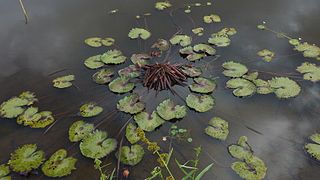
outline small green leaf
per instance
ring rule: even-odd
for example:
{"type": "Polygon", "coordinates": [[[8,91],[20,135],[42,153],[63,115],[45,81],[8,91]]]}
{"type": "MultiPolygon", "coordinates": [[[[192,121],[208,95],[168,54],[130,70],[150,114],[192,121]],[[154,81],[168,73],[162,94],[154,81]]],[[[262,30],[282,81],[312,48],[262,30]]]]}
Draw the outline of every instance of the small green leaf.
{"type": "Polygon", "coordinates": [[[257,79],[253,81],[257,88],[257,93],[260,94],[269,94],[274,92],[274,89],[270,87],[270,84],[266,81],[261,79],[257,79]]]}
{"type": "Polygon", "coordinates": [[[134,119],[140,128],[145,131],[149,132],[154,131],[154,130],[165,122],[154,110],[151,114],[149,114],[146,112],[141,112],[135,115],[134,114],[134,119]]]}
{"type": "Polygon", "coordinates": [[[46,111],[38,112],[38,108],[36,107],[30,107],[20,115],[19,116],[17,119],[17,123],[25,126],[29,126],[32,128],[44,128],[49,125],[53,123],[55,121],[53,115],[52,117],[52,112],[48,111],[46,111]]]}
{"type": "Polygon", "coordinates": [[[192,29],[192,32],[198,36],[202,36],[204,33],[204,28],[200,27],[192,29]]]}
{"type": "Polygon", "coordinates": [[[248,80],[241,78],[234,78],[236,79],[231,79],[227,81],[226,86],[228,88],[235,89],[234,91],[233,89],[233,94],[238,97],[242,97],[249,96],[255,93],[256,92],[256,88],[255,84],[248,80]]]}
{"type": "Polygon", "coordinates": [[[165,1],[161,2],[156,2],[155,4],[155,8],[159,10],[163,10],[171,7],[172,6],[170,2],[168,1],[165,1]]]}
{"type": "Polygon", "coordinates": [[[209,127],[208,125],[205,129],[205,133],[210,136],[217,139],[225,141],[229,133],[228,126],[228,122],[224,120],[219,117],[213,117],[209,122],[209,127]]]}
{"type": "Polygon", "coordinates": [[[201,75],[202,73],[201,69],[200,68],[188,65],[183,65],[181,68],[182,72],[184,72],[187,76],[192,77],[197,77],[201,75]]]}
{"type": "Polygon", "coordinates": [[[296,46],[295,45],[295,50],[300,51],[298,52],[303,52],[303,56],[309,58],[314,58],[319,59],[320,57],[320,49],[319,47],[315,45],[311,45],[306,42],[302,43],[301,43],[296,46]]]}
{"type": "Polygon", "coordinates": [[[279,98],[289,98],[297,96],[300,93],[301,89],[299,85],[294,81],[289,78],[285,77],[275,77],[268,81],[268,82],[271,88],[275,89],[274,90],[275,95],[279,98]]]}
{"type": "Polygon", "coordinates": [[[101,47],[102,45],[101,40],[103,40],[99,37],[93,37],[85,39],[85,41],[84,42],[88,45],[92,47],[101,47]]]}
{"type": "Polygon", "coordinates": [[[210,164],[199,173],[195,178],[195,180],[200,180],[203,176],[204,174],[210,170],[213,165],[213,164],[214,163],[210,164]]]}
{"type": "Polygon", "coordinates": [[[161,51],[167,51],[170,47],[170,45],[168,41],[164,39],[159,39],[150,47],[152,48],[156,48],[160,50],[161,51]]]}
{"type": "Polygon", "coordinates": [[[271,62],[275,55],[275,53],[267,49],[264,49],[260,51],[256,54],[261,57],[262,57],[264,61],[269,62],[271,62]]]}
{"type": "Polygon", "coordinates": [[[132,90],[133,90],[134,86],[135,86],[134,83],[129,82],[129,80],[127,78],[119,77],[115,79],[111,82],[110,82],[108,86],[109,86],[110,91],[117,93],[126,93],[132,90]]]}
{"type": "Polygon", "coordinates": [[[224,63],[223,62],[222,66],[225,70],[222,72],[225,76],[234,78],[236,77],[240,77],[247,73],[248,71],[247,67],[244,65],[240,63],[231,61],[229,61],[224,63]]]}
{"type": "Polygon", "coordinates": [[[210,23],[217,23],[221,22],[221,20],[220,16],[219,16],[215,14],[211,14],[203,17],[204,22],[209,24],[210,23]]]}
{"type": "Polygon", "coordinates": [[[290,39],[289,42],[291,45],[296,46],[300,44],[300,41],[297,39],[290,39]]]}
{"type": "Polygon", "coordinates": [[[198,44],[193,47],[193,50],[196,52],[201,52],[205,53],[209,55],[213,55],[216,54],[216,50],[210,46],[206,44],[200,43],[202,44],[198,44]]]}
{"type": "Polygon", "coordinates": [[[80,115],[83,117],[93,117],[99,115],[103,110],[103,108],[99,106],[94,102],[88,102],[90,103],[83,104],[80,108],[80,115]]]}
{"type": "Polygon", "coordinates": [[[72,81],[76,80],[75,79],[75,76],[73,75],[68,75],[60,77],[59,77],[53,80],[53,86],[60,89],[67,88],[72,86],[72,81]]]}
{"type": "Polygon", "coordinates": [[[104,66],[105,65],[101,60],[101,55],[94,55],[96,56],[92,56],[88,58],[84,61],[84,64],[87,68],[92,69],[97,69],[104,66]]]}
{"type": "Polygon", "coordinates": [[[95,83],[100,84],[104,84],[109,83],[112,79],[113,74],[114,74],[112,70],[110,69],[102,69],[93,74],[92,78],[95,83]]]}
{"type": "Polygon", "coordinates": [[[140,139],[141,138],[137,135],[136,128],[137,128],[133,123],[129,123],[126,128],[126,133],[125,135],[128,141],[132,144],[133,144],[137,143],[140,139]]]}
{"type": "Polygon", "coordinates": [[[317,160],[320,161],[320,134],[316,133],[317,134],[314,134],[310,136],[310,140],[314,142],[315,143],[307,143],[304,147],[309,154],[317,160]]]}
{"type": "Polygon", "coordinates": [[[12,177],[8,176],[10,172],[9,166],[5,164],[1,164],[0,167],[0,180],[11,180],[11,178],[12,177]]]}
{"type": "Polygon", "coordinates": [[[105,63],[106,64],[120,64],[125,62],[126,58],[127,57],[123,56],[122,52],[118,50],[114,49],[115,50],[110,50],[105,53],[101,55],[101,61],[105,63]]]}
{"type": "Polygon", "coordinates": [[[193,39],[189,36],[181,34],[177,34],[179,35],[175,35],[170,39],[170,43],[174,45],[179,44],[183,47],[185,47],[191,44],[192,40],[193,39]]]}
{"type": "Polygon", "coordinates": [[[261,24],[256,26],[258,27],[257,28],[261,30],[265,30],[266,28],[266,26],[261,24]]]}
{"type": "Polygon", "coordinates": [[[151,35],[152,34],[148,31],[142,28],[135,28],[131,29],[128,35],[128,37],[132,39],[136,39],[140,37],[140,38],[144,40],[148,39],[151,35]]]}
{"type": "Polygon", "coordinates": [[[77,142],[81,140],[88,135],[94,130],[94,125],[89,123],[85,123],[84,121],[80,120],[75,122],[70,126],[69,131],[69,140],[72,142],[77,142]]]}
{"type": "Polygon", "coordinates": [[[210,93],[214,91],[216,87],[216,83],[212,80],[207,78],[201,77],[197,77],[199,78],[194,78],[194,83],[190,85],[189,86],[190,90],[194,92],[201,93],[210,93]]]}
{"type": "Polygon", "coordinates": [[[199,112],[204,112],[208,111],[213,108],[213,107],[215,103],[213,97],[209,95],[202,95],[198,96],[193,94],[189,94],[186,98],[186,102],[187,106],[199,112]]]}
{"type": "Polygon", "coordinates": [[[228,36],[222,35],[224,36],[213,34],[212,37],[209,38],[208,43],[212,44],[218,47],[225,47],[230,45],[231,41],[228,36]]]}
{"type": "Polygon", "coordinates": [[[120,161],[124,164],[133,166],[138,164],[142,159],[144,155],[144,150],[142,146],[137,144],[135,145],[130,146],[132,147],[126,146],[122,146],[119,151],[120,151],[120,153],[118,152],[117,151],[116,156],[118,159],[120,155],[120,161]]]}
{"type": "Polygon", "coordinates": [[[139,95],[135,93],[132,94],[128,96],[126,96],[122,99],[120,99],[117,105],[117,109],[124,112],[132,114],[135,114],[141,112],[145,107],[145,103],[141,101],[139,95]]]}
{"type": "Polygon", "coordinates": [[[140,66],[142,66],[148,64],[148,62],[151,58],[152,57],[147,54],[143,54],[143,53],[141,54],[134,54],[131,56],[131,60],[133,64],[140,66]]]}
{"type": "Polygon", "coordinates": [[[186,108],[185,106],[177,105],[171,100],[170,99],[166,99],[158,105],[156,109],[159,116],[165,120],[179,119],[185,117],[187,112],[186,113],[186,108]]]}
{"type": "Polygon", "coordinates": [[[118,73],[120,77],[129,78],[127,79],[136,78],[140,76],[140,69],[135,65],[129,65],[129,66],[119,70],[118,73]]]}
{"type": "Polygon", "coordinates": [[[296,70],[301,73],[303,74],[303,79],[308,80],[313,82],[317,82],[320,81],[320,66],[318,66],[315,64],[307,62],[302,63],[299,67],[298,66],[296,70]]]}

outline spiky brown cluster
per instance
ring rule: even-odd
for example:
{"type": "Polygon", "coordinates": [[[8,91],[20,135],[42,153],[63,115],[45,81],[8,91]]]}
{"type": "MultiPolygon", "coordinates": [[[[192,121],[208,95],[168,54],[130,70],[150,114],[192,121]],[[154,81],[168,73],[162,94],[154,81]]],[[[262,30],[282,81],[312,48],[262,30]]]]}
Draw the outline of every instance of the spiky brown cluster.
{"type": "Polygon", "coordinates": [[[181,65],[177,64],[163,63],[158,63],[154,64],[150,64],[142,66],[143,71],[144,69],[143,80],[143,85],[149,89],[153,89],[157,91],[165,90],[167,89],[172,90],[171,87],[175,85],[183,85],[187,78],[185,74],[180,69],[181,65]]]}

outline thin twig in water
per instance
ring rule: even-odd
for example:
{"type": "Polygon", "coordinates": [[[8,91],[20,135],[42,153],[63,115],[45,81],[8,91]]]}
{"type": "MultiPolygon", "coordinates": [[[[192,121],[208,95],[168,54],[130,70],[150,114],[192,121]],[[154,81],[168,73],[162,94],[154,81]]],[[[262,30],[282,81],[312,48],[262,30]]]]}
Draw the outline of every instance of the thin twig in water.
{"type": "Polygon", "coordinates": [[[27,12],[22,1],[23,0],[19,0],[20,5],[24,14],[25,20],[25,24],[27,24],[29,19],[27,12]]]}

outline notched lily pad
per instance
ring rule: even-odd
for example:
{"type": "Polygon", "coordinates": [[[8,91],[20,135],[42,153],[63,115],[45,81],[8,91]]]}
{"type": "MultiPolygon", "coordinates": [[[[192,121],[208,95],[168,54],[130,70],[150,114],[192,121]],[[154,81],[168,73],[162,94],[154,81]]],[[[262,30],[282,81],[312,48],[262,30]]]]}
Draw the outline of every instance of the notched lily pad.
{"type": "Polygon", "coordinates": [[[119,70],[118,72],[119,76],[130,79],[132,78],[136,78],[140,76],[140,69],[135,65],[129,65],[129,66],[119,70]]]}
{"type": "Polygon", "coordinates": [[[141,101],[139,95],[135,93],[131,94],[133,95],[126,96],[122,99],[120,99],[117,105],[117,109],[124,112],[132,114],[135,114],[141,112],[145,107],[145,103],[141,101]]]}
{"type": "Polygon", "coordinates": [[[320,57],[320,48],[318,46],[309,44],[306,42],[299,44],[296,46],[295,45],[295,50],[300,51],[298,52],[303,52],[303,56],[309,58],[315,58],[319,59],[320,57]]]}
{"type": "Polygon", "coordinates": [[[303,79],[308,80],[313,82],[317,82],[320,81],[320,66],[318,66],[315,64],[307,62],[302,63],[299,67],[298,66],[296,70],[301,73],[303,74],[303,79]]]}
{"type": "Polygon", "coordinates": [[[137,128],[133,123],[129,123],[126,128],[126,133],[125,135],[128,141],[132,144],[133,144],[137,143],[140,139],[141,138],[137,135],[136,128],[137,128]]]}
{"type": "Polygon", "coordinates": [[[192,32],[198,36],[202,36],[204,33],[204,28],[200,27],[192,29],[192,32]]]}
{"type": "Polygon", "coordinates": [[[235,89],[234,91],[233,89],[233,94],[238,97],[242,97],[249,96],[255,93],[256,92],[256,88],[255,84],[250,81],[246,79],[240,78],[234,78],[236,79],[231,79],[227,81],[226,86],[228,88],[235,89]]]}
{"type": "Polygon", "coordinates": [[[90,102],[85,104],[80,107],[80,115],[83,117],[93,117],[99,115],[103,110],[103,108],[99,106],[94,102],[90,102]]]}
{"type": "Polygon", "coordinates": [[[189,94],[186,98],[186,102],[187,106],[199,112],[204,112],[208,111],[213,108],[213,107],[215,103],[213,97],[209,95],[202,95],[198,96],[193,94],[189,94]]]}
{"type": "Polygon", "coordinates": [[[221,22],[221,20],[220,16],[219,16],[215,14],[211,14],[203,17],[204,22],[209,24],[212,23],[216,23],[221,22]]]}
{"type": "Polygon", "coordinates": [[[222,65],[225,70],[222,72],[225,76],[234,78],[236,77],[240,77],[247,73],[248,72],[248,68],[244,65],[240,63],[231,61],[229,61],[222,64],[222,65]]]}
{"type": "Polygon", "coordinates": [[[121,51],[114,49],[115,50],[110,50],[101,55],[101,61],[105,63],[106,64],[120,64],[125,62],[126,58],[122,53],[121,51]]]}
{"type": "Polygon", "coordinates": [[[180,48],[179,52],[182,56],[183,57],[188,59],[186,60],[193,61],[199,60],[206,56],[206,54],[204,53],[197,53],[193,51],[193,47],[189,46],[186,47],[181,49],[180,48]]]}
{"type": "Polygon", "coordinates": [[[271,62],[273,59],[275,55],[275,53],[267,49],[264,49],[260,51],[256,54],[261,57],[262,57],[264,61],[269,62],[271,62]]]}
{"type": "Polygon", "coordinates": [[[5,164],[1,164],[3,165],[0,165],[0,180],[11,180],[11,176],[8,176],[10,172],[9,166],[5,164]]]}
{"type": "Polygon", "coordinates": [[[274,92],[274,89],[270,87],[269,83],[266,81],[261,79],[257,79],[253,81],[257,88],[257,93],[260,94],[269,94],[274,92]]]}
{"type": "Polygon", "coordinates": [[[148,39],[151,35],[151,33],[145,29],[141,28],[135,28],[131,29],[128,35],[128,37],[132,39],[136,39],[140,37],[140,38],[144,40],[148,39]]]}
{"type": "Polygon", "coordinates": [[[251,147],[248,143],[247,141],[248,141],[246,136],[241,136],[238,141],[237,144],[233,144],[228,146],[228,151],[232,157],[236,158],[240,160],[244,160],[251,157],[253,155],[253,151],[251,147]]]}
{"type": "Polygon", "coordinates": [[[314,142],[312,143],[307,143],[304,147],[307,152],[313,157],[317,160],[320,161],[320,134],[317,133],[310,136],[310,140],[314,142]]]}
{"type": "Polygon", "coordinates": [[[189,65],[184,65],[181,67],[181,71],[185,73],[187,76],[192,77],[197,77],[201,75],[202,73],[202,72],[200,68],[189,65]]]}
{"type": "Polygon", "coordinates": [[[300,93],[301,89],[299,85],[294,81],[289,78],[285,77],[275,77],[268,81],[268,82],[271,88],[275,89],[274,90],[275,95],[279,98],[289,98],[297,96],[300,93]]]}
{"type": "Polygon", "coordinates": [[[105,39],[98,37],[93,37],[85,39],[85,43],[90,46],[93,47],[101,47],[102,45],[106,46],[110,46],[114,44],[115,40],[112,38],[103,38],[105,39]]]}
{"type": "Polygon", "coordinates": [[[226,140],[227,137],[229,133],[228,126],[228,122],[224,120],[219,117],[213,117],[209,122],[209,127],[208,125],[205,129],[205,133],[208,135],[212,137],[223,141],[226,140]]]}
{"type": "Polygon", "coordinates": [[[205,53],[209,55],[213,55],[216,54],[216,50],[210,46],[206,44],[201,44],[203,43],[199,44],[198,44],[193,47],[193,50],[196,52],[201,52],[205,53]]]}
{"type": "Polygon", "coordinates": [[[140,66],[142,66],[148,64],[148,62],[151,58],[151,56],[147,54],[141,53],[143,54],[134,54],[131,56],[131,60],[133,64],[140,66]]]}
{"type": "Polygon", "coordinates": [[[178,44],[182,46],[183,47],[185,47],[191,44],[192,40],[193,39],[189,36],[181,34],[177,34],[179,35],[175,35],[170,39],[170,43],[174,45],[178,44]]]}
{"type": "Polygon", "coordinates": [[[158,105],[156,109],[159,116],[165,120],[180,119],[186,116],[187,112],[187,110],[186,106],[182,105],[176,105],[172,100],[168,99],[166,99],[158,105]]]}
{"type": "Polygon", "coordinates": [[[100,84],[105,84],[109,83],[112,79],[112,77],[114,74],[114,72],[110,69],[102,69],[93,74],[92,78],[95,83],[100,84]]]}
{"type": "Polygon", "coordinates": [[[67,76],[62,76],[57,78],[53,80],[53,86],[60,89],[71,87],[73,85],[72,82],[73,81],[75,80],[75,76],[73,75],[65,75],[67,76]]]}
{"type": "Polygon", "coordinates": [[[259,74],[258,72],[252,72],[248,73],[242,76],[242,78],[246,79],[250,81],[253,81],[257,79],[259,74]]]}
{"type": "Polygon", "coordinates": [[[84,61],[84,64],[87,68],[92,69],[97,69],[104,66],[105,65],[101,60],[101,55],[94,55],[96,56],[92,56],[88,58],[84,61]]]}
{"type": "Polygon", "coordinates": [[[133,166],[138,164],[142,159],[144,155],[144,150],[142,146],[137,144],[135,145],[130,146],[132,147],[126,146],[122,146],[119,151],[121,153],[117,152],[116,156],[118,159],[120,155],[120,161],[124,164],[133,166]]]}
{"type": "Polygon", "coordinates": [[[164,39],[159,39],[150,47],[152,48],[156,48],[160,50],[161,51],[167,51],[170,47],[170,45],[168,41],[164,39]]]}
{"type": "Polygon", "coordinates": [[[149,132],[154,131],[154,130],[165,122],[154,110],[151,114],[149,114],[146,112],[141,112],[133,116],[135,121],[142,130],[149,132]]]}
{"type": "Polygon", "coordinates": [[[231,167],[242,179],[249,180],[260,180],[264,178],[266,174],[267,170],[267,168],[263,161],[259,158],[255,156],[251,156],[251,158],[248,158],[246,159],[242,162],[236,162],[232,163],[231,167]]]}
{"type": "Polygon", "coordinates": [[[113,80],[113,81],[108,84],[109,88],[112,92],[119,93],[126,93],[132,90],[133,90],[134,86],[135,86],[134,83],[129,82],[129,79],[121,77],[119,77],[113,80]]]}
{"type": "Polygon", "coordinates": [[[69,140],[72,142],[77,142],[81,140],[89,134],[94,130],[94,125],[89,123],[85,123],[84,121],[80,120],[75,122],[70,126],[69,131],[69,140]]]}
{"type": "Polygon", "coordinates": [[[228,36],[224,35],[220,35],[214,34],[208,39],[208,43],[212,44],[218,47],[225,47],[230,45],[231,41],[228,36]]]}
{"type": "Polygon", "coordinates": [[[55,120],[53,116],[52,117],[52,112],[48,111],[46,111],[38,112],[38,108],[36,107],[29,107],[29,108],[25,110],[22,114],[18,116],[17,121],[18,124],[21,124],[25,126],[29,126],[32,128],[44,128],[49,125],[53,123],[55,120]]]}
{"type": "Polygon", "coordinates": [[[207,78],[201,77],[197,77],[199,78],[194,78],[194,83],[190,85],[189,86],[190,90],[194,92],[201,93],[210,93],[214,91],[216,87],[216,83],[212,80],[207,78]]]}
{"type": "Polygon", "coordinates": [[[168,1],[164,1],[162,2],[156,2],[155,4],[155,8],[159,10],[162,10],[172,7],[171,3],[168,1]]]}

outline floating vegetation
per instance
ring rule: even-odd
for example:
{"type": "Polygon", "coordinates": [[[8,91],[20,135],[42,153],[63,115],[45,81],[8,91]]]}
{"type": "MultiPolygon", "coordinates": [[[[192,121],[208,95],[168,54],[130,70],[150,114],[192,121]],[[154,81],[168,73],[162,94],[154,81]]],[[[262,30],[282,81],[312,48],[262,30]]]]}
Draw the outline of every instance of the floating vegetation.
{"type": "Polygon", "coordinates": [[[103,110],[103,108],[99,106],[94,102],[88,102],[90,103],[83,104],[80,108],[80,115],[83,117],[93,117],[99,115],[103,110]]]}
{"type": "Polygon", "coordinates": [[[116,157],[119,158],[120,156],[120,161],[124,164],[133,166],[138,164],[142,159],[144,155],[144,150],[142,146],[137,144],[130,146],[123,146],[118,150],[120,151],[116,153],[116,157]]]}
{"type": "MultiPolygon", "coordinates": [[[[188,129],[182,128],[178,128],[178,126],[174,125],[173,124],[170,128],[169,132],[169,136],[170,138],[180,140],[180,141],[183,140],[188,142],[191,143],[193,139],[191,138],[190,131],[186,130],[188,129]]],[[[166,137],[163,137],[164,142],[166,139],[166,137]]]]}
{"type": "Polygon", "coordinates": [[[209,55],[213,55],[216,54],[216,50],[210,46],[206,44],[200,43],[202,44],[198,44],[193,47],[193,50],[198,53],[200,52],[205,53],[209,55]]]}
{"type": "Polygon", "coordinates": [[[219,140],[223,140],[222,141],[226,140],[227,137],[229,133],[228,126],[228,122],[224,120],[219,117],[215,117],[211,119],[208,124],[210,125],[205,128],[205,133],[210,136],[219,140]]]}
{"type": "Polygon", "coordinates": [[[172,7],[172,4],[168,1],[163,1],[161,2],[156,2],[155,4],[155,8],[159,10],[162,10],[172,7]]]}
{"type": "Polygon", "coordinates": [[[189,94],[186,98],[186,102],[187,106],[199,112],[204,112],[208,111],[212,109],[215,103],[213,97],[209,95],[200,95],[200,96],[192,94],[189,94]]]}
{"type": "Polygon", "coordinates": [[[10,170],[8,165],[4,164],[3,164],[1,165],[0,166],[0,180],[11,180],[11,176],[9,176],[10,170]]]}
{"type": "Polygon", "coordinates": [[[166,99],[158,105],[156,109],[159,116],[165,120],[180,119],[186,116],[187,112],[186,113],[187,109],[186,106],[176,105],[172,100],[168,99],[166,99]]]}
{"type": "Polygon", "coordinates": [[[149,132],[154,131],[154,130],[165,122],[154,110],[151,114],[149,114],[146,112],[141,112],[133,116],[135,121],[142,130],[149,132]]]}
{"type": "Polygon", "coordinates": [[[53,116],[52,117],[52,112],[48,111],[46,111],[38,112],[38,108],[36,107],[29,107],[29,108],[25,110],[22,114],[18,116],[17,121],[18,124],[21,124],[25,126],[29,126],[32,128],[44,128],[49,125],[53,123],[55,120],[53,116]]]}
{"type": "Polygon", "coordinates": [[[268,82],[271,88],[275,89],[274,90],[275,95],[279,98],[288,98],[297,96],[300,93],[301,89],[299,85],[294,81],[287,77],[275,77],[268,81],[268,82]]]}
{"type": "Polygon", "coordinates": [[[144,110],[145,106],[145,103],[141,101],[139,95],[135,93],[132,94],[128,96],[123,97],[125,98],[120,99],[117,105],[117,109],[124,112],[132,114],[136,114],[144,110]]]}
{"type": "Polygon", "coordinates": [[[49,177],[61,177],[66,176],[71,174],[71,171],[76,169],[75,166],[77,159],[76,159],[72,157],[67,157],[67,151],[64,149],[60,149],[54,153],[43,165],[41,169],[44,174],[49,177]]]}
{"type": "Polygon", "coordinates": [[[110,173],[112,174],[106,174],[106,170],[102,169],[105,168],[111,164],[111,163],[103,165],[101,160],[99,159],[95,159],[94,162],[94,168],[98,170],[99,170],[100,176],[100,180],[113,180],[115,178],[116,168],[114,168],[112,172],[110,173]]]}
{"type": "Polygon", "coordinates": [[[271,62],[273,59],[275,55],[275,53],[267,49],[264,49],[260,51],[256,54],[261,57],[262,57],[264,61],[269,62],[271,62]]]}
{"type": "Polygon", "coordinates": [[[186,47],[179,50],[179,53],[188,60],[191,61],[196,61],[201,59],[205,57],[207,55],[204,53],[195,53],[197,52],[193,51],[193,47],[189,46],[186,47]]]}
{"type": "Polygon", "coordinates": [[[236,79],[231,79],[227,81],[226,86],[228,88],[234,89],[233,92],[234,95],[238,97],[243,97],[252,95],[256,92],[256,88],[255,84],[248,80],[241,78],[234,78],[236,79]]]}
{"type": "Polygon", "coordinates": [[[203,36],[204,32],[204,28],[200,27],[192,29],[192,31],[195,35],[199,36],[203,36]]]}
{"type": "Polygon", "coordinates": [[[132,144],[133,144],[137,143],[140,139],[141,138],[137,135],[136,128],[137,128],[133,123],[129,123],[126,128],[126,133],[125,135],[128,141],[132,144]]]}
{"type": "Polygon", "coordinates": [[[187,75],[189,77],[197,77],[201,75],[202,73],[201,69],[198,67],[197,67],[190,65],[183,65],[185,66],[181,66],[181,71],[187,75]]]}
{"type": "Polygon", "coordinates": [[[179,35],[175,35],[170,39],[170,43],[174,45],[175,45],[179,44],[180,46],[185,47],[190,45],[192,41],[192,38],[190,36],[182,34],[177,34],[179,35]]]}
{"type": "Polygon", "coordinates": [[[274,90],[267,81],[260,79],[255,79],[257,80],[253,80],[253,81],[255,84],[257,88],[256,91],[259,94],[269,94],[274,92],[274,90]]]}
{"type": "Polygon", "coordinates": [[[240,63],[231,61],[227,61],[229,62],[224,62],[222,65],[225,70],[222,72],[225,76],[234,78],[243,76],[245,74],[248,72],[248,68],[244,65],[240,63]]]}
{"type": "Polygon", "coordinates": [[[316,133],[312,135],[308,138],[313,142],[311,143],[307,143],[304,147],[307,152],[313,157],[317,160],[320,161],[320,134],[316,133]]]}
{"type": "Polygon", "coordinates": [[[302,63],[299,67],[298,66],[296,70],[301,73],[303,74],[303,79],[308,80],[313,82],[317,82],[320,81],[320,66],[318,66],[315,64],[307,62],[302,63]]]}
{"type": "Polygon", "coordinates": [[[211,36],[208,40],[208,43],[212,44],[218,47],[225,47],[230,45],[231,41],[229,37],[235,34],[236,34],[236,30],[233,28],[223,28],[223,29],[216,33],[211,34],[211,36]]]}
{"type": "Polygon", "coordinates": [[[212,80],[207,78],[201,77],[196,77],[198,78],[194,78],[194,83],[190,85],[189,86],[190,90],[194,92],[201,93],[210,93],[214,91],[216,87],[216,83],[212,80]]]}
{"type": "Polygon", "coordinates": [[[88,58],[84,61],[84,64],[87,68],[92,69],[97,69],[103,67],[105,65],[104,62],[101,61],[101,55],[94,55],[96,56],[92,56],[88,58]]]}
{"type": "Polygon", "coordinates": [[[89,45],[87,46],[96,47],[101,47],[103,45],[109,47],[107,46],[112,46],[114,44],[115,40],[115,39],[107,37],[108,38],[93,37],[85,39],[84,43],[85,41],[85,44],[89,45]]]}
{"type": "Polygon", "coordinates": [[[118,50],[114,49],[115,50],[110,50],[101,55],[101,61],[105,63],[106,64],[120,64],[125,62],[126,58],[127,57],[123,56],[122,52],[118,50]]]}
{"type": "Polygon", "coordinates": [[[129,66],[119,70],[118,73],[120,77],[129,78],[127,79],[136,78],[140,76],[140,69],[135,65],[129,65],[129,66]]]}
{"type": "Polygon", "coordinates": [[[170,45],[168,41],[164,39],[159,39],[150,47],[152,48],[156,48],[160,50],[161,51],[167,51],[170,47],[170,45]]]}
{"type": "Polygon", "coordinates": [[[70,126],[69,131],[69,140],[72,142],[78,142],[84,138],[94,130],[94,125],[89,123],[85,123],[84,121],[80,120],[75,122],[70,126]]]}
{"type": "Polygon", "coordinates": [[[142,66],[148,64],[148,62],[151,58],[151,56],[147,54],[143,54],[143,53],[141,54],[134,54],[131,56],[131,60],[133,64],[140,66],[142,66]]]}
{"type": "Polygon", "coordinates": [[[203,17],[203,21],[208,24],[213,23],[217,23],[221,22],[221,20],[220,16],[219,16],[215,14],[209,14],[211,15],[207,15],[203,17]]]}
{"type": "Polygon", "coordinates": [[[135,86],[134,83],[129,82],[129,79],[127,78],[119,77],[110,82],[108,86],[109,86],[110,91],[117,93],[126,93],[134,89],[135,86]]]}
{"type": "Polygon", "coordinates": [[[129,38],[134,39],[140,38],[144,40],[148,39],[151,35],[151,33],[145,29],[141,28],[135,28],[131,29],[128,35],[129,38]]]}
{"type": "Polygon", "coordinates": [[[62,76],[57,78],[52,81],[53,82],[53,86],[56,88],[62,89],[70,87],[73,85],[72,82],[73,81],[75,80],[75,76],[73,75],[65,75],[67,76],[62,76]]]}
{"type": "Polygon", "coordinates": [[[110,82],[111,81],[114,74],[114,72],[110,69],[102,69],[93,74],[92,78],[95,83],[100,84],[106,84],[110,82]]]}

